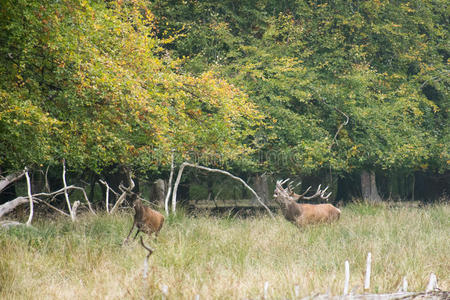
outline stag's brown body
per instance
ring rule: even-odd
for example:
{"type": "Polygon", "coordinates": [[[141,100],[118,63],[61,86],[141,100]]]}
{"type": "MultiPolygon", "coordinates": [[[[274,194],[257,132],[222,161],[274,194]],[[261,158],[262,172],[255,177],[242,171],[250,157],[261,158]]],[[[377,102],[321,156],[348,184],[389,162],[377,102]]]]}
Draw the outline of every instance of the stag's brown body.
{"type": "Polygon", "coordinates": [[[141,200],[135,197],[133,204],[135,213],[132,227],[125,241],[128,241],[129,237],[131,234],[135,226],[137,227],[137,231],[134,238],[135,240],[137,236],[140,231],[146,233],[151,236],[154,232],[156,237],[163,226],[164,220],[164,216],[157,211],[150,208],[151,207],[144,206],[141,200]]]}
{"type": "MultiPolygon", "coordinates": [[[[303,226],[309,224],[324,222],[331,222],[339,219],[341,211],[331,204],[303,204],[296,203],[295,199],[302,199],[304,194],[299,196],[288,189],[283,189],[280,180],[277,184],[274,194],[275,201],[279,204],[284,217],[289,221],[299,226],[303,226]]],[[[329,198],[328,196],[324,197],[324,191],[320,191],[320,185],[319,188],[315,195],[311,197],[304,197],[305,198],[310,199],[319,196],[323,199],[329,198]]]]}

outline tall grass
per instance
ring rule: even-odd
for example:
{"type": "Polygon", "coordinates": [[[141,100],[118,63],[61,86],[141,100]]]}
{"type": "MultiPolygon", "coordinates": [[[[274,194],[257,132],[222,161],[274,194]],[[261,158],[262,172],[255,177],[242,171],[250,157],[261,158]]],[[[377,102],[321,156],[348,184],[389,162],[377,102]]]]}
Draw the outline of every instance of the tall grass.
{"type": "Polygon", "coordinates": [[[440,288],[448,290],[450,286],[450,206],[443,204],[421,208],[376,206],[353,204],[344,207],[341,219],[337,223],[311,226],[299,229],[278,216],[274,220],[264,214],[245,219],[229,217],[222,218],[204,215],[189,217],[181,213],[167,220],[157,241],[145,239],[155,250],[149,261],[149,276],[145,281],[142,277],[143,263],[147,252],[136,242],[124,247],[121,244],[132,222],[131,214],[123,213],[115,216],[83,217],[74,225],[68,219],[38,221],[33,228],[18,227],[0,231],[0,299],[122,299],[161,298],[161,286],[167,284],[170,299],[192,299],[198,294],[201,299],[231,299],[256,298],[262,296],[264,283],[269,282],[269,298],[294,298],[294,286],[299,285],[301,297],[317,293],[341,294],[343,289],[345,260],[349,260],[351,272],[350,286],[358,293],[362,293],[366,254],[372,252],[372,275],[371,292],[377,293],[397,291],[403,277],[407,277],[410,290],[424,291],[431,271],[437,274],[440,288]]]}

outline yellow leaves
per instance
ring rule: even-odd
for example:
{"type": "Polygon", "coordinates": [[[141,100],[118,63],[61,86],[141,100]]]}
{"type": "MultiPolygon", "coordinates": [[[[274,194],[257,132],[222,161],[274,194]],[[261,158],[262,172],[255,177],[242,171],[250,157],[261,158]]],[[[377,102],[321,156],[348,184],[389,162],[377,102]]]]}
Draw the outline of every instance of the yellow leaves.
{"type": "Polygon", "coordinates": [[[427,170],[429,165],[427,164],[421,164],[420,167],[422,170],[427,170]]]}

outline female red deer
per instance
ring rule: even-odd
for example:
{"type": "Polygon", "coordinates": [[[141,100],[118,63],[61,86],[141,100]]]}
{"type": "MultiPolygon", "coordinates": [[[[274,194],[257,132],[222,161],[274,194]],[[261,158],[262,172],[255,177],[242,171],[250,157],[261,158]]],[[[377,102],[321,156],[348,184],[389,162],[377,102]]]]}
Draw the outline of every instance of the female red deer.
{"type": "Polygon", "coordinates": [[[307,200],[319,197],[325,200],[332,194],[324,195],[328,187],[323,190],[320,190],[320,184],[315,194],[311,196],[305,196],[311,187],[310,187],[301,195],[294,193],[290,185],[290,183],[286,189],[281,186],[288,180],[282,181],[277,181],[274,193],[274,200],[280,205],[282,213],[287,220],[295,224],[299,227],[308,224],[323,222],[331,222],[339,219],[341,211],[331,204],[300,204],[295,201],[303,199],[307,200]]]}
{"type": "Polygon", "coordinates": [[[150,208],[151,207],[144,206],[141,200],[137,195],[138,194],[133,193],[131,197],[133,201],[133,205],[135,212],[133,224],[124,244],[128,242],[129,237],[131,234],[135,226],[137,227],[137,231],[135,235],[133,240],[135,240],[137,236],[140,231],[144,232],[150,235],[154,232],[156,237],[163,226],[164,220],[164,216],[157,211],[150,208]]]}

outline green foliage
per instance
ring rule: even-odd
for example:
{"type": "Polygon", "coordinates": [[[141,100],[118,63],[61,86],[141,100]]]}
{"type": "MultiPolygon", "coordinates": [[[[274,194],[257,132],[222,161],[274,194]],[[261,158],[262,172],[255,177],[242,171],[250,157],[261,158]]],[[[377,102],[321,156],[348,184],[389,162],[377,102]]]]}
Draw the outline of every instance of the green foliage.
{"type": "Polygon", "coordinates": [[[49,1],[21,1],[17,3],[7,2],[2,10],[1,58],[4,66],[0,70],[0,76],[6,80],[1,83],[4,111],[1,116],[2,140],[8,141],[0,163],[8,167],[16,167],[21,164],[46,163],[64,158],[73,167],[98,171],[107,166],[118,164],[147,169],[158,163],[164,164],[170,156],[170,151],[174,149],[186,158],[193,153],[197,155],[222,155],[225,160],[250,150],[241,141],[252,132],[252,127],[261,117],[253,105],[249,103],[245,94],[210,71],[193,76],[180,70],[180,59],[172,59],[161,46],[174,40],[175,36],[157,37],[154,17],[144,1],[123,2],[49,1]],[[18,138],[8,139],[12,134],[27,142],[17,142],[18,138]],[[18,148],[16,156],[9,154],[18,148]],[[16,121],[20,123],[21,127],[14,126],[16,121]]]}
{"type": "MultiPolygon", "coordinates": [[[[156,1],[151,5],[157,19],[165,21],[166,27],[183,30],[183,35],[168,47],[181,56],[190,56],[186,68],[200,71],[212,68],[219,71],[246,92],[251,100],[269,117],[265,125],[259,128],[252,142],[265,152],[263,157],[271,157],[270,151],[288,159],[286,164],[280,164],[280,158],[274,160],[264,159],[258,168],[304,174],[327,168],[340,172],[353,172],[361,169],[426,170],[445,171],[449,168],[448,99],[448,36],[447,20],[448,12],[443,1],[409,1],[402,3],[386,1],[264,1],[235,3],[226,1],[177,2],[176,9],[172,2],[156,1]],[[333,140],[337,131],[346,118],[340,111],[349,116],[350,121],[333,140]]],[[[254,159],[259,163],[261,155],[254,159]]]]}
{"type": "Polygon", "coordinates": [[[448,88],[448,10],[444,1],[296,1],[115,1],[21,1],[3,1],[0,13],[0,151],[0,164],[3,169],[18,169],[24,165],[55,164],[63,158],[74,168],[99,171],[110,165],[127,165],[135,169],[148,170],[167,165],[172,149],[178,153],[177,159],[222,163],[248,171],[276,171],[280,173],[308,174],[328,170],[343,174],[357,172],[362,169],[391,170],[404,174],[416,171],[448,172],[450,164],[450,138],[448,88]],[[343,127],[347,115],[350,122],[343,127]]]}

